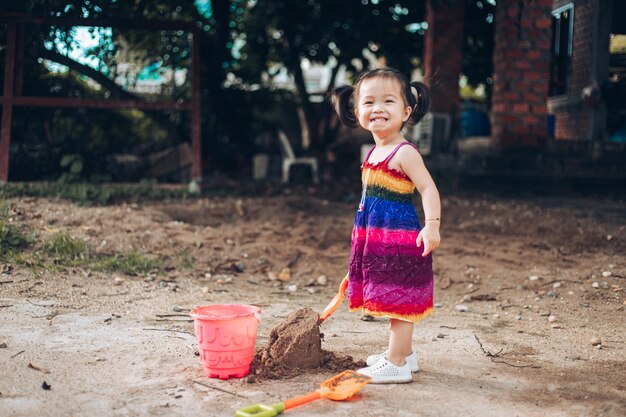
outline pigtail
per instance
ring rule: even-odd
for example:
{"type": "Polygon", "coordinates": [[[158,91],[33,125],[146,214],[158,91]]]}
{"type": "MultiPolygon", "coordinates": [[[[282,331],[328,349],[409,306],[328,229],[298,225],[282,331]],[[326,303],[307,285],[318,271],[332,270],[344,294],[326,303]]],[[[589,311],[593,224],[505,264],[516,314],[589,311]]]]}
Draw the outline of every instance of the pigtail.
{"type": "Polygon", "coordinates": [[[333,105],[340,121],[340,122],[349,127],[354,128],[358,126],[358,122],[353,107],[353,94],[355,90],[354,87],[347,85],[343,85],[334,89],[330,95],[331,102],[333,105]]]}
{"type": "Polygon", "coordinates": [[[416,124],[420,122],[420,121],[428,111],[430,104],[430,92],[427,86],[423,83],[414,81],[410,83],[411,94],[409,98],[410,103],[413,109],[409,119],[409,123],[416,124]],[[416,95],[413,95],[412,89],[416,89],[416,95]]]}

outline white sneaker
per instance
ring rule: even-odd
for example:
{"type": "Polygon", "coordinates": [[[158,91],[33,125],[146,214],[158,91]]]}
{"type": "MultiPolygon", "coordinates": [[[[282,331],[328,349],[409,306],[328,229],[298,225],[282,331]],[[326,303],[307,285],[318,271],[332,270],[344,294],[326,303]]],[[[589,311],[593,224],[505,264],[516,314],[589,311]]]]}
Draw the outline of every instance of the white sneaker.
{"type": "Polygon", "coordinates": [[[374,384],[397,383],[407,383],[412,382],[412,376],[408,362],[407,362],[401,367],[395,365],[389,361],[385,357],[381,357],[380,360],[373,365],[365,368],[359,369],[357,372],[372,378],[373,379],[369,382],[374,384]]]}
{"type": "MultiPolygon", "coordinates": [[[[411,372],[419,372],[419,367],[417,357],[414,351],[410,355],[406,356],[406,361],[409,365],[411,372]]],[[[369,366],[372,366],[382,358],[387,356],[388,351],[385,352],[368,356],[365,363],[369,366]]]]}

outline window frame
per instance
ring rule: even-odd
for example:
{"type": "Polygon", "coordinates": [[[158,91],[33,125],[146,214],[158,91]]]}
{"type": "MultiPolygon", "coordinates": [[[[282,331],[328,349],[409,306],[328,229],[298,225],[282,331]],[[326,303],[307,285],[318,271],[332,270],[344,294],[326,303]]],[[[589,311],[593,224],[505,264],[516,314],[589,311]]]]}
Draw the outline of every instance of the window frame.
{"type": "MultiPolygon", "coordinates": [[[[559,92],[557,86],[554,92],[552,85],[549,86],[548,97],[553,98],[568,96],[570,91],[571,75],[573,51],[573,36],[575,9],[575,2],[570,2],[551,11],[551,18],[560,19],[560,15],[564,12],[569,11],[569,27],[567,28],[568,40],[567,46],[568,64],[566,80],[565,81],[564,92],[559,92]]],[[[561,38],[561,28],[560,27],[554,31],[551,46],[551,59],[550,82],[552,82],[553,78],[554,58],[560,56],[561,38]]]]}

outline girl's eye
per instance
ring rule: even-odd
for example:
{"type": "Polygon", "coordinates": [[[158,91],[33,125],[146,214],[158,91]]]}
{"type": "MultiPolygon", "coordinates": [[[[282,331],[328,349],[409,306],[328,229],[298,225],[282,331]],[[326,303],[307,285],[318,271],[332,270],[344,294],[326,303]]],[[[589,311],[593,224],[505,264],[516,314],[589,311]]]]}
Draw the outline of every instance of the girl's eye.
{"type": "Polygon", "coordinates": [[[386,103],[392,103],[395,101],[393,100],[390,99],[386,100],[386,103]]]}
{"type": "Polygon", "coordinates": [[[371,101],[367,101],[362,104],[368,105],[374,103],[371,101]]]}

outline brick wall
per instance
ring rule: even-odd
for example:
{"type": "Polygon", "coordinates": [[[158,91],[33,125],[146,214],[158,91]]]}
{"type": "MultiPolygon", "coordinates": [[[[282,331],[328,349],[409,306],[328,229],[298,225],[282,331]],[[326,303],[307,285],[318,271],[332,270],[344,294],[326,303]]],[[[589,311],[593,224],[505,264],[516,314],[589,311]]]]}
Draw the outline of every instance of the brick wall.
{"type": "Polygon", "coordinates": [[[457,115],[460,102],[459,93],[459,76],[462,69],[463,33],[463,21],[464,15],[463,2],[458,6],[449,6],[444,2],[440,2],[436,12],[432,9],[430,0],[426,4],[426,19],[428,26],[425,37],[424,52],[424,81],[432,90],[432,98],[431,111],[457,115]]]}
{"type": "Polygon", "coordinates": [[[498,145],[505,146],[540,147],[545,145],[547,134],[547,99],[549,76],[551,33],[551,12],[554,0],[535,0],[530,2],[522,1],[499,1],[496,8],[494,50],[494,65],[492,107],[492,138],[498,145]]]}
{"type": "Polygon", "coordinates": [[[592,110],[580,101],[580,91],[592,81],[593,37],[595,8],[598,0],[590,0],[562,1],[555,1],[554,8],[570,3],[574,3],[574,25],[571,66],[571,75],[568,93],[566,97],[556,97],[550,99],[551,113],[556,116],[555,139],[574,140],[589,139],[592,110]]]}

